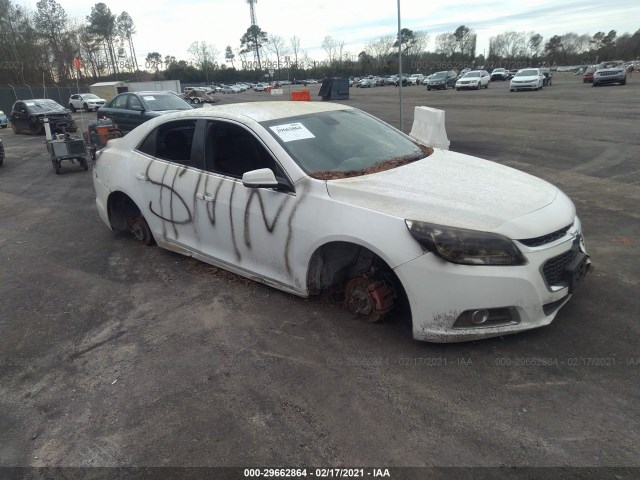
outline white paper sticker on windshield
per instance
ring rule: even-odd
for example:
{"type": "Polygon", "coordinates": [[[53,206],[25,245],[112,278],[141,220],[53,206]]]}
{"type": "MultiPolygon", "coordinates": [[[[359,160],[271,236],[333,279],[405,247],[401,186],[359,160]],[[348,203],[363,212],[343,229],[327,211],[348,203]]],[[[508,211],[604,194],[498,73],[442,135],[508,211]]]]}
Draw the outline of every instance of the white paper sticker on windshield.
{"type": "Polygon", "coordinates": [[[155,100],[155,97],[153,96],[144,96],[142,97],[146,100],[152,101],[155,100]]]}
{"type": "Polygon", "coordinates": [[[35,103],[33,102],[26,102],[26,105],[29,106],[35,106],[35,103]]]}
{"type": "Polygon", "coordinates": [[[298,122],[294,123],[280,125],[269,127],[283,142],[287,142],[304,139],[315,138],[315,137],[305,126],[298,122]]]}

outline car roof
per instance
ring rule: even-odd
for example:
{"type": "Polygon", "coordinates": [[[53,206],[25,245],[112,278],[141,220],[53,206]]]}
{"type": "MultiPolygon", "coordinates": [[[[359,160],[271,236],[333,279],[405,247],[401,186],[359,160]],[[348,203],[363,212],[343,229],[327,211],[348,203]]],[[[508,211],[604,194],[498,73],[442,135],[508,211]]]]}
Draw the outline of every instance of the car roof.
{"type": "Polygon", "coordinates": [[[257,122],[263,122],[302,115],[343,110],[354,110],[351,106],[328,102],[302,102],[280,101],[264,101],[262,102],[253,102],[211,106],[210,108],[205,108],[182,112],[180,116],[196,117],[221,116],[242,116],[257,122]]]}

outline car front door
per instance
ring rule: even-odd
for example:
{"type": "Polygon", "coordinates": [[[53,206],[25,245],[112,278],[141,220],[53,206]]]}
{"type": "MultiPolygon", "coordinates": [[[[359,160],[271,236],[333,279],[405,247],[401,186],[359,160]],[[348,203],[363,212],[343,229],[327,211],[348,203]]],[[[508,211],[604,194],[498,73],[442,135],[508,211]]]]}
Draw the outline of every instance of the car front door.
{"type": "Polygon", "coordinates": [[[256,275],[278,285],[290,285],[294,283],[290,263],[290,253],[293,247],[292,219],[296,209],[297,200],[293,186],[283,169],[261,140],[248,127],[228,121],[211,121],[206,124],[205,163],[207,173],[194,191],[198,202],[194,226],[198,229],[199,249],[206,256],[251,276],[256,275]],[[271,168],[280,183],[280,188],[250,188],[243,185],[242,176],[245,172],[262,168],[271,168]]]}

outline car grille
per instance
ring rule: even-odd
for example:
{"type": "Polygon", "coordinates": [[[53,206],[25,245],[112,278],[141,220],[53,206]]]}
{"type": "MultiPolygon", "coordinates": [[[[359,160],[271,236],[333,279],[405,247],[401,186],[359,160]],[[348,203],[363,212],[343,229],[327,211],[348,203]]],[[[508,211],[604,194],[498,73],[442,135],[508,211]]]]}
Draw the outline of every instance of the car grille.
{"type": "Polygon", "coordinates": [[[552,242],[558,239],[563,237],[572,225],[571,224],[551,233],[538,237],[526,239],[517,240],[527,246],[532,247],[538,247],[552,242]]]}
{"type": "Polygon", "coordinates": [[[605,76],[620,75],[624,72],[621,71],[607,71],[603,72],[598,72],[598,75],[601,76],[605,76]]]}
{"type": "Polygon", "coordinates": [[[564,278],[564,272],[566,267],[573,259],[577,255],[578,251],[574,243],[574,247],[570,250],[562,254],[552,258],[545,263],[542,270],[543,272],[544,278],[548,286],[556,286],[562,283],[564,278]]]}

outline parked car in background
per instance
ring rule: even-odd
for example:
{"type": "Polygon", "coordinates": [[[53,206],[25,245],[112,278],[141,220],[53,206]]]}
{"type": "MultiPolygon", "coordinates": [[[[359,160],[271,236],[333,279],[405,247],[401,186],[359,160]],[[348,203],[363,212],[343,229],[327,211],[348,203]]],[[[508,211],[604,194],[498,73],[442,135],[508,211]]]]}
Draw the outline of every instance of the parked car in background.
{"type": "Polygon", "coordinates": [[[372,79],[366,78],[362,78],[356,85],[357,88],[371,88],[376,86],[376,82],[372,79]]]}
{"type": "Polygon", "coordinates": [[[222,85],[221,88],[221,93],[226,94],[234,94],[239,92],[239,90],[230,85],[222,85]]]}
{"type": "Polygon", "coordinates": [[[255,92],[262,92],[266,91],[269,87],[269,85],[265,83],[258,83],[253,88],[255,92]]]}
{"type": "Polygon", "coordinates": [[[540,90],[543,88],[544,76],[538,68],[528,68],[519,70],[511,81],[510,84],[510,91],[512,92],[520,90],[540,90]]]}
{"type": "Polygon", "coordinates": [[[415,73],[417,74],[412,74],[409,79],[412,85],[421,85],[423,80],[424,80],[424,76],[423,74],[415,73]]]}
{"type": "MultiPolygon", "coordinates": [[[[411,84],[409,75],[402,74],[402,86],[407,86],[411,84]]],[[[394,86],[398,87],[400,82],[398,74],[394,76],[394,80],[393,82],[394,86]]]]}
{"type": "Polygon", "coordinates": [[[483,87],[487,89],[491,81],[490,75],[487,71],[483,70],[475,70],[467,72],[464,76],[458,78],[456,82],[455,86],[458,91],[462,89],[475,89],[477,90],[483,87]]]}
{"type": "Polygon", "coordinates": [[[593,76],[593,85],[594,87],[607,84],[617,83],[620,85],[625,85],[627,78],[626,68],[622,62],[606,62],[599,65],[593,76]]]}
{"type": "Polygon", "coordinates": [[[0,128],[7,128],[8,124],[8,118],[6,114],[1,110],[0,111],[0,128]]]}
{"type": "Polygon", "coordinates": [[[427,90],[436,89],[443,89],[445,90],[450,87],[454,87],[456,83],[458,76],[455,71],[441,71],[430,75],[429,80],[427,84],[427,90]]]}
{"type": "Polygon", "coordinates": [[[70,96],[68,103],[69,109],[73,112],[82,109],[88,112],[91,111],[96,110],[106,103],[106,100],[101,98],[96,95],[89,93],[83,94],[75,94],[70,96]]]}
{"type": "Polygon", "coordinates": [[[582,76],[583,82],[584,83],[593,83],[593,78],[594,74],[598,67],[595,65],[593,65],[586,68],[582,76]]]}
{"type": "Polygon", "coordinates": [[[504,68],[496,68],[492,70],[491,75],[491,80],[500,80],[504,81],[508,80],[509,76],[509,72],[504,68]]]}
{"type": "Polygon", "coordinates": [[[552,85],[552,74],[549,68],[545,67],[542,67],[538,70],[544,75],[543,82],[543,86],[547,86],[547,87],[552,85]]]}
{"type": "Polygon", "coordinates": [[[100,119],[104,117],[111,118],[123,133],[127,133],[143,123],[151,119],[171,112],[192,110],[193,108],[189,103],[172,92],[165,92],[152,91],[148,92],[129,92],[119,94],[106,104],[98,109],[96,118],[100,119]]]}
{"type": "Polygon", "coordinates": [[[518,71],[518,69],[510,69],[508,73],[509,73],[509,79],[513,78],[518,71]]]}
{"type": "Polygon", "coordinates": [[[93,177],[98,215],[110,230],[130,231],[140,243],[157,245],[303,297],[341,289],[350,312],[366,321],[377,321],[395,307],[406,308],[415,340],[451,342],[493,337],[548,325],[578,290],[590,264],[583,239],[581,224],[572,201],[554,185],[513,168],[468,155],[425,147],[395,128],[351,106],[327,102],[256,102],[225,105],[165,116],[143,125],[122,139],[111,140],[96,158],[93,177]]]}
{"type": "Polygon", "coordinates": [[[46,116],[49,120],[49,124],[52,132],[57,133],[62,133],[64,128],[69,132],[77,132],[77,126],[70,114],[63,106],[52,100],[48,99],[31,99],[27,100],[20,100],[14,103],[9,118],[14,133],[26,133],[34,135],[40,135],[45,133],[44,122],[46,116]]]}

